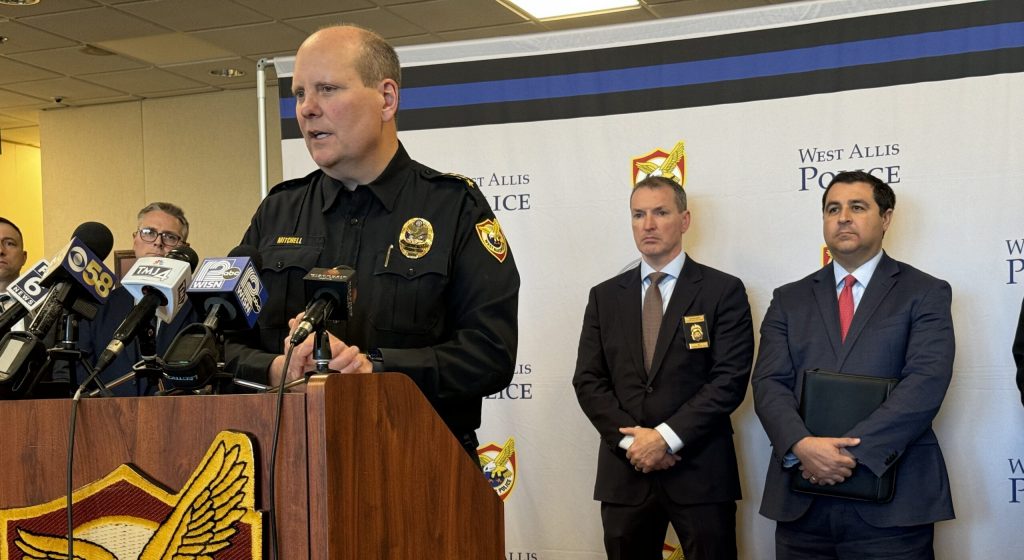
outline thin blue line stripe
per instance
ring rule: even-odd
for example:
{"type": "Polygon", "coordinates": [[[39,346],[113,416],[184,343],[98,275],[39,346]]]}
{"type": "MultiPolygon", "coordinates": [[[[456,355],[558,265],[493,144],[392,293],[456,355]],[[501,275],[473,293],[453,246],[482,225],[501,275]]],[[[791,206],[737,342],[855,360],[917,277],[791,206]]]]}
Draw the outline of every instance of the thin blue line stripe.
{"type": "MultiPolygon", "coordinates": [[[[573,74],[408,88],[402,90],[402,110],[408,110],[547,99],[683,86],[775,76],[823,70],[987,51],[1024,46],[1024,21],[932,32],[706,60],[573,74]]],[[[281,100],[281,118],[295,118],[294,98],[285,98],[281,100]]]]}

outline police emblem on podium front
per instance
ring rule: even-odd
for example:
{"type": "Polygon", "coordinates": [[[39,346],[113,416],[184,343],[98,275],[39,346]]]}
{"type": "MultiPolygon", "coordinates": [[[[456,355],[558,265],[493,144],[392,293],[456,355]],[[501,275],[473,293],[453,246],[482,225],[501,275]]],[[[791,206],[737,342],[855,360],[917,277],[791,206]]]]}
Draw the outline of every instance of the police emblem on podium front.
{"type": "MultiPolygon", "coordinates": [[[[222,432],[217,437],[196,469],[179,492],[172,494],[150,481],[132,466],[122,465],[105,477],[73,492],[74,556],[86,560],[156,560],[166,558],[212,558],[245,560],[262,558],[262,516],[255,509],[255,465],[252,441],[242,433],[222,432]]],[[[68,550],[66,511],[66,499],[61,497],[45,504],[0,510],[0,560],[37,559],[66,559],[68,550]]]]}
{"type": "Polygon", "coordinates": [[[514,438],[510,436],[503,446],[493,442],[477,448],[477,452],[480,465],[486,480],[497,493],[502,501],[506,501],[515,485],[517,474],[517,461],[514,438]]]}

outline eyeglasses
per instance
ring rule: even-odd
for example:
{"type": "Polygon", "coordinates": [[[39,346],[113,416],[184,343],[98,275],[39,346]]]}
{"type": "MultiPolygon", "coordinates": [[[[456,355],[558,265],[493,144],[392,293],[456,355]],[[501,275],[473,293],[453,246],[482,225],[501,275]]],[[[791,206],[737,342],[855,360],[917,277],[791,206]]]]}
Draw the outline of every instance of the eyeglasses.
{"type": "Polygon", "coordinates": [[[184,243],[181,236],[171,232],[160,232],[154,228],[145,227],[140,229],[132,235],[138,235],[144,242],[152,243],[156,241],[158,237],[162,240],[163,244],[168,247],[176,247],[184,243]]]}

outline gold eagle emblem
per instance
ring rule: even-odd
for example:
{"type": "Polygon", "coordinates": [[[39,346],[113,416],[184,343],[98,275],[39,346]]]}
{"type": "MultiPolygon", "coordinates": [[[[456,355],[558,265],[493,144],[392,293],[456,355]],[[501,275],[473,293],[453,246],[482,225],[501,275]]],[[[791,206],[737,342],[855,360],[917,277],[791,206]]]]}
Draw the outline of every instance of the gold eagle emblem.
{"type": "MultiPolygon", "coordinates": [[[[107,523],[102,527],[77,532],[74,542],[75,560],[113,560],[212,559],[220,552],[232,546],[231,539],[238,531],[236,522],[243,520],[250,524],[254,551],[261,548],[261,522],[255,509],[254,459],[251,443],[243,434],[224,432],[219,435],[201,464],[178,494],[173,510],[145,539],[146,527],[135,523],[133,536],[127,539],[123,533],[124,523],[107,523]]],[[[39,534],[18,527],[13,541],[26,559],[67,560],[68,542],[66,536],[39,534]]]]}

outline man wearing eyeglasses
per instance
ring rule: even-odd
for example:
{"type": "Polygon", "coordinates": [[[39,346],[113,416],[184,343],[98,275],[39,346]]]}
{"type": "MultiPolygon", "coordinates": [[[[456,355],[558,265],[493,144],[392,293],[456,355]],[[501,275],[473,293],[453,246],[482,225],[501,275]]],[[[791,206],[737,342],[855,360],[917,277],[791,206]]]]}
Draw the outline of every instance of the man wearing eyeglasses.
{"type": "MultiPolygon", "coordinates": [[[[135,258],[164,256],[173,249],[187,244],[189,225],[182,209],[174,204],[163,202],[153,202],[138,212],[138,227],[132,235],[135,258]]],[[[131,371],[134,365],[147,355],[162,355],[179,331],[196,320],[196,316],[190,303],[186,301],[172,322],[168,324],[156,318],[153,327],[142,333],[134,343],[128,345],[123,351],[99,377],[107,384],[131,371]]],[[[135,305],[133,297],[122,285],[113,291],[92,321],[82,321],[80,329],[80,347],[87,359],[93,362],[111,340],[115,331],[135,305]]],[[[144,378],[137,378],[111,389],[115,396],[140,396],[154,393],[158,387],[144,378]]],[[[85,378],[85,373],[79,370],[79,382],[85,378]]]]}

